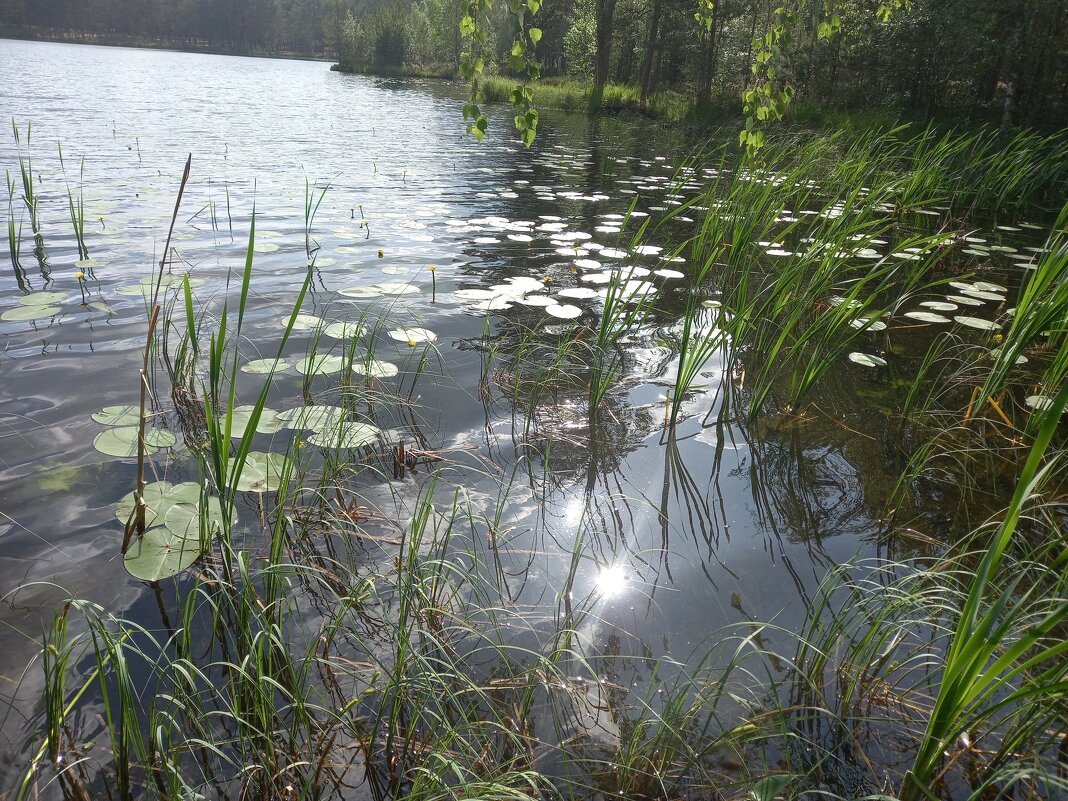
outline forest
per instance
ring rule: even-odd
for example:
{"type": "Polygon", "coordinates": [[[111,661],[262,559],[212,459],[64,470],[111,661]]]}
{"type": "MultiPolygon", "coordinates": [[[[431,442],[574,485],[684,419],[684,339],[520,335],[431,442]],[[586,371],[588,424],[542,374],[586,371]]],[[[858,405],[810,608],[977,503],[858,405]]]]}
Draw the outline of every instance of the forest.
{"type": "Polygon", "coordinates": [[[117,44],[147,44],[245,54],[310,56],[337,60],[349,71],[456,76],[467,42],[461,35],[461,20],[473,10],[487,37],[480,57],[486,76],[526,76],[525,64],[516,64],[517,9],[522,8],[540,33],[530,56],[545,84],[618,85],[639,109],[673,108],[675,117],[740,110],[739,96],[760,81],[762,45],[774,30],[778,50],[772,82],[792,88],[794,114],[810,110],[881,111],[905,120],[969,119],[1006,127],[1029,126],[1052,131],[1068,122],[1068,12],[1062,0],[913,0],[879,4],[873,0],[797,0],[787,10],[768,0],[725,0],[697,5],[691,0],[560,0],[544,4],[472,3],[459,0],[222,0],[0,0],[0,35],[117,44]]]}

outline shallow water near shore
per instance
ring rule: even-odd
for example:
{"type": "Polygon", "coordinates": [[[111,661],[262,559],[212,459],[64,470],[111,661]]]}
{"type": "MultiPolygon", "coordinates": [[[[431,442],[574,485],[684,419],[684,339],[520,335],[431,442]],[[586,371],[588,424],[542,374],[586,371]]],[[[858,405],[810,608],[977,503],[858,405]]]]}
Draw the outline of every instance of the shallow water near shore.
{"type": "MultiPolygon", "coordinates": [[[[722,626],[773,619],[786,629],[801,626],[811,594],[830,568],[851,559],[886,555],[884,505],[903,466],[890,416],[902,391],[894,373],[846,358],[813,395],[822,417],[769,413],[750,423],[718,420],[725,374],[722,353],[708,360],[672,435],[664,425],[678,358],[669,345],[685,305],[686,254],[667,259],[696,229],[694,210],[666,217],[708,185],[708,166],[695,159],[710,146],[646,122],[545,113],[535,146],[528,151],[513,138],[503,110],[480,146],[464,133],[459,88],[435,82],[342,75],[319,63],[2,41],[0,67],[6,113],[22,127],[22,158],[31,157],[39,195],[44,258],[37,257],[23,218],[22,275],[5,262],[0,273],[0,440],[0,586],[3,590],[0,668],[12,706],[3,719],[5,786],[21,778],[40,679],[35,666],[22,676],[56,604],[72,593],[156,629],[174,582],[159,596],[124,570],[116,505],[133,487],[137,459],[101,453],[100,409],[136,404],[147,307],[187,154],[193,170],[175,225],[166,297],[179,297],[180,275],[188,273],[199,312],[214,320],[238,292],[253,209],[256,228],[251,289],[241,347],[243,364],[272,358],[311,262],[306,316],[280,355],[294,366],[277,375],[266,405],[276,411],[340,402],[337,370],[314,374],[315,360],[338,355],[356,326],[375,326],[372,356],[386,365],[375,426],[415,452],[410,471],[359,479],[358,506],[373,511],[365,530],[384,541],[409,517],[422,490],[446,500],[460,492],[473,508],[507,510],[494,526],[471,525],[472,552],[493,556],[502,596],[537,629],[547,600],[565,588],[577,598],[595,597],[587,646],[609,675],[613,658],[623,657],[613,683],[644,696],[657,659],[685,665],[722,626]],[[536,394],[517,377],[528,346],[522,332],[536,329],[540,360],[597,323],[601,273],[624,262],[657,293],[654,313],[624,342],[620,382],[591,423],[580,382],[536,394]],[[68,187],[84,198],[84,259],[68,215],[68,187]],[[658,222],[636,247],[630,238],[645,220],[658,222]],[[309,223],[307,198],[323,198],[309,223]]],[[[176,435],[151,458],[150,480],[199,480],[165,374],[158,368],[153,428],[176,435]]],[[[999,246],[989,280],[1019,281],[1007,256],[1041,243],[1042,230],[994,225],[956,246],[963,266],[970,246],[999,246]]],[[[953,315],[973,330],[997,318],[1005,290],[969,284],[953,315]]],[[[239,502],[241,529],[251,553],[263,554],[264,499],[251,490],[239,502]]],[[[934,488],[916,501],[933,540],[953,535],[934,488]]],[[[257,436],[256,450],[286,454],[294,436],[317,448],[306,429],[281,427],[257,436]]],[[[933,320],[901,318],[915,332],[899,333],[892,344],[920,358],[933,320]]],[[[0,138],[0,162],[16,177],[20,156],[11,136],[0,138]]],[[[239,373],[240,402],[253,404],[263,376],[239,373]]],[[[755,242],[754,258],[781,259],[791,242],[755,242]]],[[[872,329],[866,350],[893,358],[891,343],[872,329]]],[[[898,546],[924,552],[923,540],[898,546]]]]}

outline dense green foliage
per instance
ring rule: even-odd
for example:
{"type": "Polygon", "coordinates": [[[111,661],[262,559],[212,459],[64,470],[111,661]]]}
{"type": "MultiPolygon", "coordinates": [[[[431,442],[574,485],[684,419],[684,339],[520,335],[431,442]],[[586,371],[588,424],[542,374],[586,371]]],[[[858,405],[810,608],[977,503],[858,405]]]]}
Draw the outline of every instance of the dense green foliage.
{"type": "Polygon", "coordinates": [[[868,3],[855,0],[799,0],[779,10],[777,0],[725,0],[696,4],[691,0],[560,0],[547,4],[421,0],[95,0],[0,0],[0,34],[155,43],[243,52],[316,54],[340,58],[345,69],[406,69],[422,73],[532,77],[567,77],[594,85],[591,101],[600,105],[600,87],[612,83],[636,87],[639,106],[646,106],[657,92],[672,91],[688,97],[695,112],[734,106],[747,91],[747,110],[756,117],[776,117],[780,99],[798,108],[878,108],[913,118],[960,116],[1003,124],[1056,128],[1068,122],[1068,14],[1060,0],[974,0],[868,3]]]}

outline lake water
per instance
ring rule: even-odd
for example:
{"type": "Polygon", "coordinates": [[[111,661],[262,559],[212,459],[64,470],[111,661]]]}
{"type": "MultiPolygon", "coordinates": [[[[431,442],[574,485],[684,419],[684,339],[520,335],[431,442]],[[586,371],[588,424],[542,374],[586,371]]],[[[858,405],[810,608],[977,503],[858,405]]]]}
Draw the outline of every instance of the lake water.
{"type": "MultiPolygon", "coordinates": [[[[106,427],[91,418],[102,407],[136,403],[147,312],[138,285],[159,263],[186,155],[192,156],[191,178],[174,228],[172,273],[189,272],[199,307],[216,316],[238,288],[226,279],[242,267],[253,208],[258,232],[244,358],[272,356],[314,250],[314,275],[303,311],[329,322],[388,317],[374,355],[399,367],[400,375],[383,379],[383,392],[411,395],[413,409],[383,408],[380,426],[445,459],[442,483],[488,506],[508,475],[506,580],[515,605],[533,607],[565,584],[579,531],[583,532],[574,595],[597,594],[598,641],[627,653],[688,658],[721,626],[774,617],[789,627],[801,622],[808,597],[832,564],[879,553],[879,511],[901,466],[879,412],[885,382],[854,364],[828,379],[817,398],[838,397],[836,415],[797,426],[774,420],[751,427],[714,424],[721,373],[713,359],[673,441],[664,434],[665,395],[677,366],[662,339],[674,330],[685,293],[671,272],[649,277],[661,291],[657,315],[625,347],[624,374],[592,442],[580,393],[565,389],[534,400],[508,376],[522,327],[550,322],[542,341],[560,343],[596,320],[597,300],[566,292],[558,303],[578,306],[578,318],[549,320],[542,305],[487,306],[477,290],[532,278],[547,291],[600,287],[576,257],[604,262],[644,220],[656,220],[703,185],[702,173],[675,174],[705,144],[649,123],[545,113],[535,146],[527,151],[511,135],[506,110],[494,111],[490,136],[480,145],[465,134],[460,86],[337,74],[321,63],[0,41],[0,110],[16,121],[37,182],[46,263],[40,264],[16,193],[14,212],[23,225],[22,277],[5,261],[0,270],[0,313],[16,308],[27,292],[54,291],[57,310],[32,320],[0,320],[0,589],[0,669],[11,706],[3,718],[5,786],[21,773],[40,676],[36,664],[23,674],[56,604],[71,593],[151,625],[158,620],[156,596],[124,570],[115,504],[133,487],[136,459],[105,456],[93,444],[106,427]],[[67,188],[84,187],[86,262],[81,264],[68,210],[67,188]],[[438,335],[432,348],[391,339],[383,332],[398,326],[426,328],[438,335]],[[305,184],[327,192],[305,236],[305,184]],[[638,213],[622,235],[613,230],[633,203],[638,213]],[[487,343],[495,343],[497,360],[488,375],[483,370],[487,343]]],[[[173,482],[196,477],[169,394],[166,372],[156,370],[159,419],[179,440],[152,458],[153,475],[173,482]]],[[[315,376],[308,384],[290,368],[267,401],[275,409],[337,401],[337,376],[315,376]]],[[[366,481],[362,497],[385,513],[402,517],[428,475],[426,467],[402,480],[366,481]]],[[[649,243],[668,248],[694,231],[685,215],[650,232],[649,243]]],[[[256,550],[258,500],[247,492],[241,517],[251,549],[256,550]]],[[[0,162],[18,182],[18,157],[11,132],[0,138],[0,162]]],[[[310,334],[297,330],[283,355],[294,362],[308,353],[310,334]]],[[[292,430],[259,437],[256,448],[284,452],[292,430]]],[[[262,377],[240,373],[239,398],[251,404],[262,377]]],[[[648,269],[687,269],[651,253],[634,262],[648,269]]]]}

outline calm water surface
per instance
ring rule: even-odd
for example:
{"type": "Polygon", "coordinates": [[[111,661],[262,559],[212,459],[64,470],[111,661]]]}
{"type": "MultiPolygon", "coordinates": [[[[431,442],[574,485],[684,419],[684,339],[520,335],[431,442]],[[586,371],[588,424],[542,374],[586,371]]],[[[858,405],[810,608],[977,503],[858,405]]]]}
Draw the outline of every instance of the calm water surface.
{"type": "MultiPolygon", "coordinates": [[[[536,145],[528,152],[509,136],[506,113],[495,114],[492,135],[480,146],[464,134],[458,87],[341,75],[318,63],[0,41],[0,116],[17,120],[39,187],[46,265],[39,265],[22,210],[22,277],[5,260],[0,269],[0,313],[15,308],[28,291],[58,292],[58,311],[37,321],[0,321],[0,610],[0,672],[10,707],[3,719],[8,782],[27,741],[40,668],[27,665],[56,603],[71,592],[151,625],[158,620],[155,597],[123,570],[115,503],[133,487],[136,460],[103,456],[92,445],[104,428],[90,417],[105,405],[135,403],[147,310],[136,285],[158,262],[186,155],[192,154],[192,177],[176,225],[174,273],[189,270],[199,306],[218,315],[231,270],[241,269],[253,207],[258,231],[245,357],[271,356],[306,269],[305,186],[329,187],[312,227],[317,266],[304,312],[330,320],[357,320],[369,307],[438,334],[429,372],[414,384],[412,418],[386,410],[386,424],[450,460],[450,487],[462,486],[474,501],[497,498],[497,483],[479,476],[510,475],[508,531],[513,555],[506,569],[515,604],[536,606],[563,584],[578,534],[584,532],[575,595],[599,592],[599,627],[590,640],[632,653],[690,655],[720,626],[776,616],[788,626],[801,620],[807,596],[833,563],[875,553],[887,481],[898,469],[890,446],[866,434],[871,412],[848,412],[841,421],[750,429],[713,426],[719,371],[713,361],[674,442],[665,442],[663,396],[675,373],[670,351],[660,343],[678,321],[662,313],[627,345],[626,376],[601,419],[603,435],[592,441],[581,404],[568,394],[539,404],[533,426],[514,425],[526,399],[512,394],[505,355],[479,390],[485,341],[508,353],[516,326],[547,319],[537,305],[486,311],[455,291],[485,288],[512,277],[549,278],[549,291],[586,286],[565,247],[594,243],[586,258],[608,262],[596,248],[617,246],[616,219],[636,199],[636,210],[655,220],[702,185],[700,171],[677,193],[668,180],[700,144],[652,125],[546,114],[536,145]],[[81,267],[67,209],[66,187],[84,186],[89,264],[81,267]],[[399,281],[414,290],[360,302],[338,290],[399,281]],[[61,173],[56,143],[62,143],[67,179],[61,173]]],[[[381,337],[375,353],[402,368],[388,389],[407,392],[421,349],[381,337]]],[[[366,487],[366,498],[403,509],[427,474],[366,487]]],[[[179,433],[178,445],[153,457],[154,474],[174,481],[196,477],[179,433]]],[[[846,398],[883,389],[863,368],[850,367],[825,390],[846,398]]],[[[273,409],[301,404],[302,378],[290,369],[270,396],[273,409]]],[[[595,302],[577,298],[582,316],[544,334],[558,340],[595,321],[595,302]]],[[[693,230],[685,217],[662,225],[650,239],[669,246],[693,230]]],[[[16,177],[18,161],[11,132],[0,138],[0,163],[16,177]]],[[[338,382],[330,376],[313,378],[308,393],[328,404],[338,382]]],[[[161,421],[179,432],[161,370],[161,421]]],[[[309,348],[308,333],[296,333],[285,354],[299,360],[309,348]]],[[[682,301],[667,277],[657,280],[665,308],[682,301]]],[[[241,374],[240,399],[253,402],[259,377],[241,374]]],[[[257,447],[283,451],[291,431],[257,440],[257,447]]],[[[686,269],[650,254],[640,265],[686,269]]],[[[243,504],[254,522],[255,498],[243,504]]]]}

